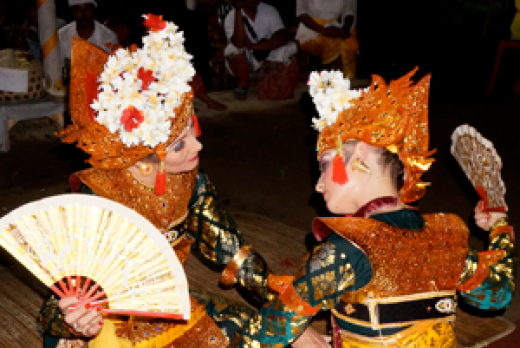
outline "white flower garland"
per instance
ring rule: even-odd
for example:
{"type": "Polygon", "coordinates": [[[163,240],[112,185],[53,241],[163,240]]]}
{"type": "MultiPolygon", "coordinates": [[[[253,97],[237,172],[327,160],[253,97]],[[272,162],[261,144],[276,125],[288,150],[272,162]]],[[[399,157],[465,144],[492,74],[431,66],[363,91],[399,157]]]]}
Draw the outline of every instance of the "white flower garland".
{"type": "Polygon", "coordinates": [[[347,109],[351,106],[350,101],[361,96],[361,90],[350,90],[350,80],[343,77],[343,73],[339,71],[324,71],[320,72],[312,72],[309,79],[308,84],[310,87],[310,94],[316,106],[320,118],[312,118],[313,128],[320,131],[326,127],[333,125],[336,121],[338,116],[343,110],[347,109]]]}
{"type": "Polygon", "coordinates": [[[101,75],[98,80],[100,84],[100,91],[98,97],[91,106],[98,113],[95,120],[108,128],[111,133],[119,133],[120,140],[127,146],[142,144],[153,148],[159,144],[167,141],[170,135],[171,119],[175,117],[174,109],[180,105],[182,95],[191,90],[189,83],[196,72],[189,61],[193,57],[186,53],[183,44],[184,40],[182,32],[177,32],[177,27],[172,23],[168,22],[165,29],[156,32],[151,30],[147,36],[143,38],[143,48],[133,52],[123,49],[118,49],[114,55],[110,56],[101,75]],[[141,112],[144,120],[129,131],[121,120],[124,111],[132,107],[141,112]],[[143,80],[138,77],[139,68],[151,71],[156,80],[151,82],[146,90],[142,89],[143,80]]]}

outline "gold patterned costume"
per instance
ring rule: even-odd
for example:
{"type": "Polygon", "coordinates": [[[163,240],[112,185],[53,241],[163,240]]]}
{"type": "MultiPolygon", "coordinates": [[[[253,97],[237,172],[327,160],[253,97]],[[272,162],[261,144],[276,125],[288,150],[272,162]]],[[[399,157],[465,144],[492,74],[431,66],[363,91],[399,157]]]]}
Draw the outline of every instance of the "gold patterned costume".
{"type": "MultiPolygon", "coordinates": [[[[176,174],[166,173],[164,160],[168,152],[167,148],[186,129],[193,112],[192,102],[193,94],[188,84],[176,94],[176,88],[182,87],[182,77],[167,89],[149,90],[154,83],[160,83],[158,76],[164,72],[153,59],[163,59],[162,64],[175,64],[180,76],[189,76],[190,68],[179,37],[174,24],[163,22],[160,16],[146,15],[145,23],[150,29],[142,50],[118,50],[111,56],[85,41],[73,38],[70,101],[73,124],[59,134],[65,142],[75,143],[91,156],[89,160],[93,168],[77,173],[70,178],[73,191],[94,194],[113,200],[137,211],[157,227],[169,241],[182,263],[186,261],[193,246],[202,256],[222,269],[226,268],[226,276],[233,269],[233,281],[242,285],[246,291],[261,300],[268,298],[267,279],[268,269],[263,259],[246,245],[232,218],[219,204],[216,191],[206,175],[197,168],[176,174]],[[142,185],[131,173],[129,168],[149,155],[156,155],[160,163],[155,188],[142,185]],[[104,105],[102,93],[120,93],[136,104],[113,108],[109,101],[117,98],[108,96],[104,105]],[[158,105],[165,105],[176,98],[179,103],[174,110],[161,111],[158,105]],[[128,92],[122,82],[127,73],[136,75],[136,79],[129,78],[126,87],[136,85],[136,90],[128,92]],[[159,130],[155,124],[161,115],[170,115],[159,130]],[[153,131],[164,137],[158,142],[153,131]],[[111,80],[98,87],[98,81],[111,80]],[[140,64],[149,64],[149,68],[143,68],[140,64]],[[117,63],[120,57],[124,58],[123,62],[117,63]],[[103,123],[112,116],[107,124],[103,123]],[[137,138],[137,144],[131,142],[137,138]]],[[[58,306],[58,299],[54,297],[45,302],[38,320],[45,335],[45,347],[85,347],[122,348],[127,346],[160,348],[173,346],[180,348],[226,347],[236,331],[253,315],[248,308],[200,291],[190,291],[192,314],[188,322],[174,322],[160,319],[128,317],[107,317],[100,333],[90,341],[65,324],[58,306]]]]}

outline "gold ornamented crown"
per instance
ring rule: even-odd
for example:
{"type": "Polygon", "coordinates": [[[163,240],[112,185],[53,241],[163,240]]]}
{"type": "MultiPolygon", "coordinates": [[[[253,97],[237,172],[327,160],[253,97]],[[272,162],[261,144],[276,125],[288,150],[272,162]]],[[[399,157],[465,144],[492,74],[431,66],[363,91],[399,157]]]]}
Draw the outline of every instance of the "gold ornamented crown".
{"type": "Polygon", "coordinates": [[[161,17],[149,14],[145,16],[144,24],[150,29],[149,34],[143,38],[143,48],[126,50],[122,48],[117,49],[110,55],[87,41],[72,37],[72,51],[70,97],[72,125],[58,133],[64,142],[71,143],[77,142],[77,146],[90,155],[89,161],[94,167],[102,169],[118,169],[130,167],[139,160],[155,152],[162,161],[166,154],[166,147],[182,132],[193,113],[192,101],[193,93],[188,83],[195,71],[189,61],[191,57],[184,51],[182,35],[174,24],[163,21],[161,17]]]}
{"type": "MultiPolygon", "coordinates": [[[[317,146],[319,157],[326,150],[336,148],[338,138],[343,143],[349,140],[357,140],[362,141],[372,146],[385,148],[393,153],[398,154],[405,167],[406,173],[405,183],[401,189],[400,198],[404,203],[409,203],[424,197],[425,189],[429,184],[420,181],[422,174],[428,170],[434,159],[429,157],[436,151],[429,151],[428,106],[430,75],[424,77],[414,85],[411,78],[418,69],[414,70],[402,77],[387,84],[379,75],[373,75],[371,85],[358,96],[349,99],[345,108],[339,112],[335,121],[327,120],[320,129],[317,146]]],[[[315,124],[320,122],[316,119],[315,124]]]]}

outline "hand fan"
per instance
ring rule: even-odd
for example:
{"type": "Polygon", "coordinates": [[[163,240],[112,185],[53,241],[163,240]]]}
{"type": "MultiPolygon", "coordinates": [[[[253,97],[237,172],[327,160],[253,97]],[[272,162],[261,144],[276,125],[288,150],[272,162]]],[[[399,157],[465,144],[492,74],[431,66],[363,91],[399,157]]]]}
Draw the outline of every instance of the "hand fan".
{"type": "Polygon", "coordinates": [[[136,212],[118,203],[97,196],[78,194],[65,194],[29,203],[13,211],[0,219],[0,244],[21,263],[59,296],[83,296],[82,303],[100,304],[107,303],[105,313],[180,319],[187,320],[190,316],[190,304],[187,281],[183,268],[165,237],[147,220],[136,212]]]}
{"type": "Polygon", "coordinates": [[[484,211],[506,211],[505,195],[506,189],[500,173],[502,166],[502,161],[492,143],[481,135],[477,130],[468,125],[461,125],[455,129],[452,135],[452,141],[451,152],[481,197],[485,207],[484,211]]]}

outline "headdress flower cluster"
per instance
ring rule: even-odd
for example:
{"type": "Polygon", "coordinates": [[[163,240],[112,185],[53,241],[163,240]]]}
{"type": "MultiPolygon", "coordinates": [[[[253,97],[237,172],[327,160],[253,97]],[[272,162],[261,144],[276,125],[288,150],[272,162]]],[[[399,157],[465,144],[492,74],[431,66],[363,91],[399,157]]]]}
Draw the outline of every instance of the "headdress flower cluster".
{"type": "Polygon", "coordinates": [[[322,71],[320,72],[312,72],[309,79],[308,84],[310,88],[310,94],[319,114],[319,118],[313,118],[313,127],[320,132],[324,127],[333,125],[336,121],[340,113],[351,106],[351,100],[360,97],[362,91],[350,89],[350,79],[344,78],[342,72],[338,71],[322,71]]]}
{"type": "Polygon", "coordinates": [[[177,31],[178,27],[173,23],[163,21],[161,17],[149,14],[145,16],[144,24],[151,29],[147,36],[143,38],[143,48],[127,50],[121,48],[108,58],[104,70],[98,80],[100,91],[97,98],[90,107],[98,113],[94,117],[97,122],[107,127],[110,132],[119,134],[121,141],[128,147],[141,144],[152,148],[168,140],[171,132],[171,118],[176,117],[174,109],[182,103],[181,96],[191,90],[189,83],[195,72],[190,62],[191,56],[185,50],[183,45],[184,39],[182,33],[177,31]]]}

